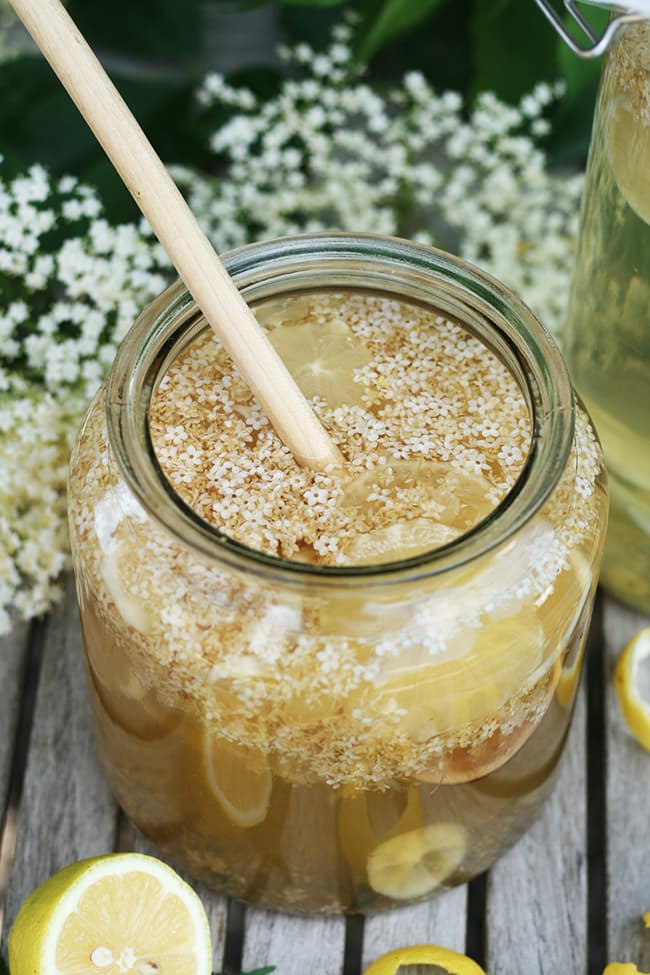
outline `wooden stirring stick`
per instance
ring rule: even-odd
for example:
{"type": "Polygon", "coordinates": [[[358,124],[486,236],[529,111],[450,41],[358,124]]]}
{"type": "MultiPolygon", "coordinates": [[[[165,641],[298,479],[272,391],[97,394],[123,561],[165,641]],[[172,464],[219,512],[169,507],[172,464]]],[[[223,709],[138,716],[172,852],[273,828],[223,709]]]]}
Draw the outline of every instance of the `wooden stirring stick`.
{"type": "Polygon", "coordinates": [[[59,0],[10,0],[11,4],[59,78],[110,159],[205,316],[238,367],[277,432],[301,465],[316,469],[342,466],[343,459],[248,307],[144,133],[59,0]]]}

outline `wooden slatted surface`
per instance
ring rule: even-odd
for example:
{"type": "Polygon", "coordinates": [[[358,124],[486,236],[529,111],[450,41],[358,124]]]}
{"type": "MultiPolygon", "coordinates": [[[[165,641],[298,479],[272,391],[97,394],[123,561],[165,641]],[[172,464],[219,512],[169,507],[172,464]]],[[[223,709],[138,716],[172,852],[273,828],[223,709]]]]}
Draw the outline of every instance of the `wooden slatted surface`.
{"type": "MultiPolygon", "coordinates": [[[[429,941],[472,954],[493,975],[600,975],[607,959],[635,962],[642,970],[650,970],[650,936],[640,917],[650,906],[650,759],[631,739],[620,716],[611,684],[612,663],[628,638],[649,621],[605,598],[600,598],[590,637],[588,679],[583,685],[556,789],[537,824],[487,875],[422,904],[363,919],[301,919],[238,904],[198,887],[210,915],[215,947],[215,971],[249,969],[275,964],[279,975],[356,975],[380,954],[400,945],[429,941]]],[[[4,934],[26,894],[53,871],[77,858],[117,849],[152,850],[115,807],[96,757],[83,670],[74,595],[70,586],[65,602],[46,622],[20,628],[0,646],[0,808],[2,835],[0,862],[0,908],[4,904],[4,934]]]]}

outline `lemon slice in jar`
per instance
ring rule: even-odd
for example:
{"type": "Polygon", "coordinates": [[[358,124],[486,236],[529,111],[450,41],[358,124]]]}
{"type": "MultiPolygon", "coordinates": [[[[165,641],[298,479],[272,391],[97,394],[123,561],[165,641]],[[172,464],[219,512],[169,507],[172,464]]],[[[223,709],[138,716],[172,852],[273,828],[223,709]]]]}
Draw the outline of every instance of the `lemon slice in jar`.
{"type": "Polygon", "coordinates": [[[646,627],[634,636],[625,647],[616,665],[614,676],[615,687],[620,705],[627,724],[635,738],[646,750],[650,751],[650,627],[646,627]]]}
{"type": "Polygon", "coordinates": [[[342,549],[347,565],[371,565],[404,560],[430,550],[438,548],[458,537],[459,532],[440,523],[424,518],[416,518],[395,523],[391,525],[358,535],[343,544],[342,549]]]}
{"type": "Polygon", "coordinates": [[[208,785],[223,811],[234,825],[244,828],[249,828],[259,824],[266,818],[272,790],[272,775],[262,755],[257,751],[208,734],[204,737],[204,754],[208,785]]]}
{"type": "Polygon", "coordinates": [[[378,893],[394,899],[410,899],[430,894],[445,882],[463,861],[466,850],[466,831],[461,825],[452,823],[437,823],[396,836],[380,844],[370,853],[367,863],[367,873],[370,886],[378,893]]]}
{"type": "Polygon", "coordinates": [[[645,223],[650,223],[650,120],[641,119],[635,112],[627,98],[621,96],[612,108],[607,133],[607,146],[610,163],[614,178],[619,190],[629,205],[645,223]]]}
{"type": "Polygon", "coordinates": [[[276,327],[267,333],[271,342],[306,397],[321,396],[331,407],[341,404],[356,405],[361,404],[364,386],[354,381],[354,372],[371,362],[370,351],[358,341],[344,322],[338,318],[321,323],[312,321],[302,324],[276,327]]]}
{"type": "Polygon", "coordinates": [[[450,975],[486,975],[485,971],[475,962],[465,955],[437,945],[421,944],[398,949],[390,952],[377,959],[365,970],[364,975],[396,975],[402,966],[435,966],[450,975]]]}
{"type": "Polygon", "coordinates": [[[173,870],[157,859],[135,853],[125,853],[99,857],[72,864],[52,876],[25,901],[13,925],[8,940],[9,962],[12,975],[76,975],[95,972],[107,975],[129,972],[139,975],[210,975],[212,968],[212,950],[208,921],[199,897],[173,870]]]}

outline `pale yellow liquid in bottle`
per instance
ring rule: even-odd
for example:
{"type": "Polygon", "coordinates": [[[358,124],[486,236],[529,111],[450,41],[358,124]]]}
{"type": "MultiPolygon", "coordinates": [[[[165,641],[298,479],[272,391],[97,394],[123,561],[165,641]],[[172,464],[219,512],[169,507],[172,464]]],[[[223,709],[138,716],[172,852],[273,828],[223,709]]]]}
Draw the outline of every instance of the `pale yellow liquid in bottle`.
{"type": "Polygon", "coordinates": [[[610,519],[602,573],[603,583],[625,602],[650,612],[650,29],[645,25],[632,27],[610,57],[605,73],[594,127],[577,261],[566,332],[565,348],[575,386],[585,402],[604,446],[610,485],[610,519]]]}

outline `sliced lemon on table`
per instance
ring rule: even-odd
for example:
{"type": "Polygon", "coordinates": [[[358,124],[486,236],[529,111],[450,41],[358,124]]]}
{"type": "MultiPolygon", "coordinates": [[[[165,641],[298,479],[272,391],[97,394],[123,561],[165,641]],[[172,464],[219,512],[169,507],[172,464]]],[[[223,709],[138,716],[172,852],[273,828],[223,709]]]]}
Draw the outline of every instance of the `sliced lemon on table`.
{"type": "Polygon", "coordinates": [[[135,853],[124,853],[84,860],[64,868],[35,890],[23,905],[10,932],[8,944],[10,970],[13,975],[138,975],[210,975],[212,968],[212,950],[208,921],[199,897],[173,870],[157,859],[135,853]]]}
{"type": "Polygon", "coordinates": [[[646,750],[650,751],[650,627],[646,627],[637,633],[626,646],[620,656],[615,669],[614,680],[619,703],[628,726],[635,738],[646,750]]]}
{"type": "Polygon", "coordinates": [[[264,757],[261,753],[207,734],[204,743],[208,785],[225,813],[233,824],[243,828],[249,828],[262,822],[266,818],[272,790],[272,776],[264,757]]]}
{"type": "Polygon", "coordinates": [[[370,885],[376,892],[395,899],[411,899],[429,894],[445,882],[462,862],[466,851],[466,831],[461,825],[452,823],[437,823],[390,838],[377,846],[368,857],[367,872],[370,885]]]}
{"type": "Polygon", "coordinates": [[[268,334],[271,342],[307,398],[318,395],[334,406],[341,404],[356,405],[361,404],[364,386],[354,380],[354,372],[371,362],[371,352],[355,337],[345,323],[338,318],[322,323],[314,322],[272,329],[268,334]]]}
{"type": "Polygon", "coordinates": [[[364,975],[396,975],[402,966],[426,965],[435,966],[451,975],[486,975],[485,971],[475,962],[466,956],[438,945],[422,944],[398,949],[390,952],[377,959],[365,970],[364,975]]]}

